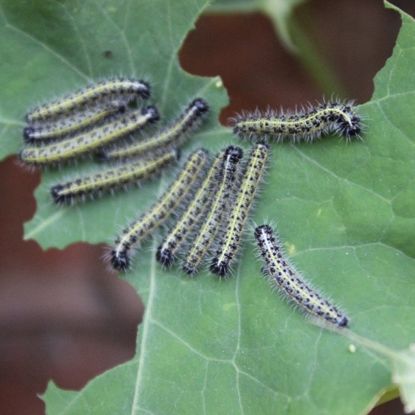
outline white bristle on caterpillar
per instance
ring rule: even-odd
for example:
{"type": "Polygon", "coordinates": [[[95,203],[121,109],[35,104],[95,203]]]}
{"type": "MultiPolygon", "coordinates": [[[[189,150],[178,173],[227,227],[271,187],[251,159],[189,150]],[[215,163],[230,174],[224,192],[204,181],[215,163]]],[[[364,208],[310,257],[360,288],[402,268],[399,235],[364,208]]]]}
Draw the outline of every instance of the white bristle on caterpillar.
{"type": "Polygon", "coordinates": [[[284,255],[281,243],[278,237],[269,225],[262,225],[255,228],[255,237],[259,251],[265,263],[263,271],[271,283],[277,287],[279,292],[290,301],[294,303],[311,316],[321,319],[340,328],[347,327],[349,323],[349,318],[337,307],[315,290],[289,262],[284,255]]]}
{"type": "Polygon", "coordinates": [[[230,210],[230,217],[225,228],[223,235],[219,243],[217,251],[211,261],[210,270],[222,278],[229,273],[232,264],[235,260],[241,245],[243,235],[246,222],[249,216],[258,189],[266,168],[267,161],[269,157],[269,147],[265,144],[256,144],[253,148],[250,154],[246,167],[239,185],[234,203],[230,210]]]}
{"type": "Polygon", "coordinates": [[[108,121],[92,129],[67,138],[59,141],[53,142],[39,146],[34,145],[24,147],[20,153],[20,159],[25,163],[36,166],[56,165],[91,153],[102,147],[121,139],[128,137],[132,134],[141,129],[149,123],[156,122],[159,118],[157,109],[153,106],[149,106],[143,108],[112,116],[108,121]]]}
{"type": "Polygon", "coordinates": [[[28,144],[44,144],[44,142],[65,138],[82,130],[96,126],[102,123],[110,116],[116,113],[120,113],[125,111],[125,107],[104,107],[98,106],[94,109],[87,109],[84,111],[73,112],[66,117],[59,118],[51,122],[47,122],[39,124],[34,124],[26,126],[23,130],[24,141],[28,144]]]}
{"type": "Polygon", "coordinates": [[[257,110],[253,112],[244,112],[236,117],[232,120],[233,132],[241,138],[246,138],[255,141],[273,141],[280,142],[286,140],[293,142],[311,142],[320,137],[332,133],[337,134],[347,139],[359,138],[362,131],[361,118],[352,102],[342,102],[338,100],[328,100],[314,105],[310,105],[297,111],[284,111],[268,110],[264,112],[257,110]]]}
{"type": "Polygon", "coordinates": [[[215,158],[206,176],[189,205],[175,225],[169,230],[162,243],[158,248],[156,255],[156,259],[165,267],[171,266],[178,254],[186,243],[189,236],[196,227],[200,226],[202,218],[210,208],[215,194],[219,185],[218,180],[221,175],[227,149],[223,149],[215,158]]]}
{"type": "Polygon", "coordinates": [[[207,150],[199,149],[191,153],[184,165],[179,171],[175,179],[157,201],[145,212],[123,230],[121,234],[116,240],[110,254],[110,261],[113,268],[120,271],[125,271],[130,267],[132,255],[137,246],[141,244],[150,234],[158,228],[186,201],[188,201],[194,190],[194,185],[198,183],[205,174],[205,169],[209,162],[209,154],[207,150]]]}
{"type": "Polygon", "coordinates": [[[162,147],[174,146],[178,147],[182,145],[190,130],[194,130],[200,124],[203,117],[209,110],[208,104],[202,98],[196,98],[189,104],[180,116],[169,125],[158,132],[155,135],[124,146],[119,146],[112,148],[104,149],[99,152],[98,157],[103,160],[123,159],[145,155],[147,153],[162,147]]]}
{"type": "Polygon", "coordinates": [[[126,106],[133,99],[138,97],[146,99],[150,96],[150,86],[146,81],[123,78],[113,78],[94,83],[67,95],[39,106],[26,114],[26,121],[29,123],[36,123],[47,122],[55,118],[69,115],[73,111],[83,110],[98,105],[110,107],[126,106]]]}
{"type": "Polygon", "coordinates": [[[243,156],[243,152],[240,147],[230,146],[225,149],[223,166],[216,179],[219,184],[210,208],[207,213],[206,218],[196,233],[194,239],[188,252],[186,253],[183,265],[183,271],[192,276],[196,274],[218,236],[224,217],[229,213],[231,197],[234,190],[234,185],[238,164],[243,156]]]}
{"type": "Polygon", "coordinates": [[[128,162],[122,162],[100,170],[93,174],[77,177],[65,183],[59,183],[51,187],[51,194],[53,199],[56,204],[65,205],[70,205],[79,200],[83,201],[88,198],[95,198],[109,192],[113,193],[118,190],[125,188],[131,184],[138,184],[150,180],[161,173],[163,169],[170,165],[177,160],[177,150],[169,150],[156,156],[128,162]]]}

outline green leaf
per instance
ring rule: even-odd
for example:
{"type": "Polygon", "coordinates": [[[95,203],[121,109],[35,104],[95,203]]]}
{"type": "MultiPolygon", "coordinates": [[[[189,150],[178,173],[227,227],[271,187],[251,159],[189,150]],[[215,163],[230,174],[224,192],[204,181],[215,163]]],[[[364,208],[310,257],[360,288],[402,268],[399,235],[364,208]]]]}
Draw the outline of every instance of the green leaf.
{"type": "MultiPolygon", "coordinates": [[[[155,241],[146,245],[136,259],[134,270],[124,277],[137,291],[146,303],[145,319],[140,327],[135,358],[95,378],[79,392],[62,391],[51,383],[44,396],[48,414],[265,414],[287,413],[348,415],[364,413],[376,403],[383,390],[391,386],[391,370],[387,350],[403,349],[413,340],[415,280],[415,214],[413,200],[414,145],[412,112],[415,104],[415,47],[415,21],[401,12],[403,24],[394,53],[376,79],[373,99],[359,109],[366,119],[364,141],[347,144],[336,138],[326,138],[313,145],[274,145],[269,173],[253,219],[258,223],[270,218],[276,222],[289,253],[311,281],[343,306],[351,318],[351,331],[342,331],[343,336],[316,327],[274,294],[260,275],[260,266],[254,259],[252,243],[247,241],[232,279],[220,282],[205,272],[190,281],[177,270],[165,272],[154,262],[155,241]]],[[[202,144],[214,151],[232,141],[231,134],[217,123],[218,112],[226,103],[226,95],[216,79],[202,79],[185,74],[178,65],[177,52],[185,36],[207,3],[201,0],[83,1],[60,2],[50,0],[0,2],[2,46],[8,59],[2,61],[2,120],[14,120],[7,134],[2,129],[3,156],[19,148],[21,115],[33,104],[85,84],[87,80],[115,74],[148,75],[154,83],[154,97],[167,120],[190,98],[200,94],[208,100],[213,110],[209,121],[184,152],[202,144]]],[[[146,208],[169,178],[135,191],[64,210],[51,205],[48,189],[53,182],[88,166],[83,164],[57,172],[45,172],[35,195],[39,206],[34,219],[25,226],[26,238],[34,238],[44,247],[62,247],[79,240],[94,242],[111,241],[120,225],[146,208]]]]}

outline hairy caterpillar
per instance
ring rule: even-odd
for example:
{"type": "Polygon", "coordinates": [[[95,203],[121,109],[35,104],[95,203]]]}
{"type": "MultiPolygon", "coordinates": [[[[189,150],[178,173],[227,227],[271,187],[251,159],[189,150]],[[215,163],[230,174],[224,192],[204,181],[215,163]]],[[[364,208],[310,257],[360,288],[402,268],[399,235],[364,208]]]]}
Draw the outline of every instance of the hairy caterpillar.
{"type": "Polygon", "coordinates": [[[98,155],[100,159],[106,160],[115,159],[123,159],[131,157],[140,156],[161,147],[172,146],[180,146],[191,129],[195,129],[197,125],[199,125],[203,115],[207,113],[209,109],[208,105],[202,98],[197,98],[192,101],[178,118],[168,126],[155,135],[128,145],[101,150],[98,155]]]}
{"type": "Polygon", "coordinates": [[[322,319],[339,327],[346,327],[349,322],[348,317],[329,301],[323,297],[305,281],[299,272],[286,260],[282,251],[282,247],[278,237],[274,235],[273,229],[268,225],[260,225],[255,230],[255,236],[259,251],[265,262],[264,273],[268,278],[279,290],[287,299],[292,301],[302,309],[311,315],[322,319]]]}
{"type": "Polygon", "coordinates": [[[335,133],[348,139],[359,137],[362,130],[361,123],[361,118],[351,102],[342,102],[334,100],[311,105],[298,111],[291,112],[269,110],[263,113],[258,110],[251,113],[244,113],[237,115],[233,122],[233,132],[241,138],[253,139],[254,141],[272,139],[278,142],[282,141],[286,138],[294,142],[304,141],[310,142],[321,136],[331,133],[335,133]]]}
{"type": "Polygon", "coordinates": [[[77,177],[66,183],[54,185],[51,189],[51,194],[53,199],[56,204],[71,204],[78,200],[85,200],[87,197],[94,198],[101,195],[106,192],[113,192],[118,189],[123,188],[132,183],[139,183],[152,178],[168,165],[177,160],[177,150],[171,150],[157,156],[151,158],[128,162],[123,162],[101,170],[95,174],[77,177]]]}
{"type": "Polygon", "coordinates": [[[182,168],[177,175],[175,179],[159,199],[144,213],[123,230],[121,234],[116,240],[110,255],[110,261],[114,269],[124,271],[129,268],[131,260],[132,250],[144,240],[153,231],[163,224],[175,210],[182,205],[184,201],[190,197],[194,186],[204,175],[206,166],[209,162],[209,154],[207,150],[202,149],[198,149],[191,154],[182,168]]]}
{"type": "Polygon", "coordinates": [[[105,123],[93,129],[78,134],[59,141],[46,144],[42,146],[28,146],[23,149],[20,154],[20,159],[24,162],[28,164],[40,166],[45,165],[53,165],[82,156],[122,138],[126,137],[142,128],[148,123],[157,121],[159,117],[157,109],[153,106],[149,106],[144,108],[127,112],[121,115],[113,116],[105,123]]]}
{"type": "Polygon", "coordinates": [[[222,277],[227,275],[240,247],[245,224],[247,220],[260,182],[265,170],[269,152],[268,146],[264,144],[257,144],[252,150],[236,196],[235,201],[231,209],[230,218],[225,231],[215,255],[211,262],[210,269],[212,272],[222,277]]]}
{"type": "Polygon", "coordinates": [[[167,267],[171,265],[183,245],[186,241],[186,237],[191,233],[193,228],[198,225],[202,217],[209,209],[212,202],[213,194],[216,190],[218,186],[218,178],[220,178],[226,153],[230,150],[225,149],[216,156],[205,178],[194,197],[191,201],[188,207],[176,224],[168,233],[159,247],[156,254],[156,259],[163,265],[167,267]]]}
{"type": "Polygon", "coordinates": [[[111,115],[117,112],[124,112],[126,107],[97,107],[95,110],[89,109],[84,111],[80,111],[70,114],[66,117],[59,118],[51,122],[43,123],[36,125],[32,125],[26,126],[23,130],[23,136],[26,143],[31,144],[37,143],[41,144],[49,140],[63,138],[86,128],[97,124],[101,122],[111,115]]]}
{"type": "Polygon", "coordinates": [[[195,275],[209,251],[217,236],[224,217],[228,214],[230,206],[230,199],[233,191],[236,172],[238,163],[243,156],[243,151],[240,147],[229,146],[225,152],[223,166],[217,178],[219,184],[210,208],[202,225],[198,231],[189,251],[186,255],[183,266],[183,270],[189,275],[195,275]]]}
{"type": "Polygon", "coordinates": [[[88,107],[92,107],[105,104],[109,107],[119,107],[120,105],[125,105],[135,97],[140,97],[146,100],[150,95],[150,86],[146,81],[121,78],[114,78],[92,84],[73,93],[51,102],[39,106],[26,114],[26,121],[30,123],[50,121],[48,120],[65,115],[75,110],[83,110],[88,107]]]}

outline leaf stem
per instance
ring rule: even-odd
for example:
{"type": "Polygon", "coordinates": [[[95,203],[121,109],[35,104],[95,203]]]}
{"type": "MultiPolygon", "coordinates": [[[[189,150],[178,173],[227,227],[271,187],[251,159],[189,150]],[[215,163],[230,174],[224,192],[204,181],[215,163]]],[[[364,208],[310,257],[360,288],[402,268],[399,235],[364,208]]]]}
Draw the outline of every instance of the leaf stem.
{"type": "Polygon", "coordinates": [[[344,329],[338,330],[336,328],[336,332],[340,334],[354,342],[371,350],[392,360],[395,359],[401,359],[400,353],[392,349],[377,342],[362,336],[348,329],[344,329]]]}
{"type": "Polygon", "coordinates": [[[259,10],[259,1],[248,1],[240,0],[238,1],[229,1],[225,3],[224,2],[216,1],[213,2],[206,11],[208,13],[245,13],[254,12],[259,10]]]}
{"type": "Polygon", "coordinates": [[[298,52],[296,55],[298,59],[303,66],[312,77],[318,86],[322,89],[325,94],[329,95],[335,94],[341,96],[345,96],[346,92],[344,87],[332,69],[330,64],[317,49],[315,44],[310,39],[310,35],[301,25],[295,17],[292,14],[288,23],[292,38],[298,52]]]}
{"type": "Polygon", "coordinates": [[[207,13],[248,13],[261,12],[267,16],[271,20],[275,31],[283,45],[289,52],[295,56],[311,76],[324,93],[330,96],[334,94],[341,96],[345,96],[346,92],[344,87],[329,64],[310,39],[309,30],[304,30],[293,14],[292,6],[288,7],[279,5],[273,0],[257,0],[247,1],[239,0],[226,3],[222,2],[215,2],[207,9],[207,13]]]}

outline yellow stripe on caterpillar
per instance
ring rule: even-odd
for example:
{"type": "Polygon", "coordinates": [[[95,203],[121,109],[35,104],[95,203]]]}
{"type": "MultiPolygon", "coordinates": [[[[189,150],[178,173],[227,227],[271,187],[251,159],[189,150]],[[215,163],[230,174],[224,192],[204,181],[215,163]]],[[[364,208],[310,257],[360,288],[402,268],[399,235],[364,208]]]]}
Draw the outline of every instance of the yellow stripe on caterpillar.
{"type": "Polygon", "coordinates": [[[113,78],[92,84],[73,93],[48,103],[39,106],[26,114],[26,121],[30,123],[50,121],[50,119],[68,115],[71,111],[78,110],[84,110],[88,107],[105,104],[110,107],[115,107],[124,106],[135,97],[140,97],[146,99],[150,96],[150,86],[146,81],[122,78],[113,78]]]}
{"type": "Polygon", "coordinates": [[[149,106],[144,108],[127,112],[123,114],[114,116],[107,122],[93,129],[78,134],[59,141],[49,143],[42,146],[28,146],[23,149],[20,154],[20,159],[25,163],[38,166],[53,165],[73,159],[95,151],[101,147],[109,144],[126,137],[142,128],[148,123],[157,121],[159,118],[157,110],[154,106],[149,106]]]}
{"type": "Polygon", "coordinates": [[[204,180],[201,184],[197,192],[186,210],[173,228],[168,233],[159,247],[156,254],[156,258],[163,266],[167,267],[171,266],[178,253],[186,242],[186,239],[195,227],[200,226],[199,222],[209,209],[211,205],[214,195],[218,186],[218,178],[220,178],[224,161],[225,149],[216,156],[204,180]]]}
{"type": "Polygon", "coordinates": [[[178,146],[182,145],[190,130],[200,123],[202,116],[208,112],[208,105],[202,98],[197,98],[192,101],[178,118],[168,126],[164,128],[153,136],[144,139],[125,146],[119,146],[112,148],[100,150],[99,158],[103,160],[122,159],[133,157],[141,156],[158,148],[170,146],[178,146]]]}
{"type": "Polygon", "coordinates": [[[298,111],[279,111],[269,110],[265,112],[258,111],[250,112],[245,112],[237,116],[232,120],[233,128],[233,132],[241,138],[247,138],[256,141],[262,141],[271,140],[279,142],[287,139],[293,142],[303,141],[311,142],[323,135],[334,133],[349,139],[360,137],[362,129],[361,118],[352,102],[344,102],[333,100],[309,106],[298,111]]]}
{"type": "Polygon", "coordinates": [[[31,144],[37,143],[42,144],[47,141],[55,139],[65,138],[65,137],[100,123],[112,114],[125,111],[125,108],[109,107],[96,107],[98,108],[75,112],[66,117],[58,118],[52,122],[48,122],[36,125],[30,125],[25,127],[23,131],[23,136],[26,143],[31,144]]]}
{"type": "Polygon", "coordinates": [[[192,275],[196,274],[207,255],[219,232],[223,219],[229,210],[230,200],[234,187],[234,183],[238,164],[243,155],[242,149],[238,147],[230,146],[226,150],[224,156],[224,163],[219,176],[217,180],[219,184],[211,206],[206,216],[205,220],[198,231],[189,251],[185,256],[185,260],[183,265],[183,269],[188,275],[192,275]]]}
{"type": "Polygon", "coordinates": [[[277,235],[274,235],[273,229],[268,225],[260,225],[255,230],[255,236],[259,251],[266,265],[263,269],[264,273],[273,285],[277,287],[279,292],[285,297],[297,305],[304,311],[310,315],[324,320],[340,328],[348,326],[349,322],[349,318],[333,304],[314,289],[310,285],[292,265],[286,259],[282,250],[282,246],[277,235]]]}
{"type": "Polygon", "coordinates": [[[236,196],[235,201],[230,211],[230,218],[225,229],[225,231],[214,257],[211,262],[210,269],[212,272],[222,277],[226,276],[230,269],[232,262],[235,260],[240,247],[245,225],[247,220],[261,180],[265,171],[266,165],[269,155],[269,150],[267,145],[263,144],[257,144],[252,150],[236,196]]]}
{"type": "Polygon", "coordinates": [[[130,184],[134,183],[138,184],[151,179],[160,173],[163,169],[177,160],[177,150],[171,150],[150,158],[131,161],[132,162],[122,162],[105,169],[101,169],[94,174],[77,177],[66,183],[54,185],[51,189],[51,194],[53,199],[56,204],[72,204],[77,201],[86,199],[87,197],[94,198],[108,192],[112,192],[125,187],[130,184]]]}
{"type": "Polygon", "coordinates": [[[151,233],[165,222],[175,210],[179,208],[192,194],[194,185],[204,176],[206,166],[209,162],[209,154],[207,150],[202,149],[198,149],[191,154],[184,165],[180,170],[175,179],[157,201],[145,212],[123,230],[121,234],[116,240],[110,255],[111,264],[115,270],[125,271],[130,267],[132,252],[136,246],[145,240],[151,233]]]}

